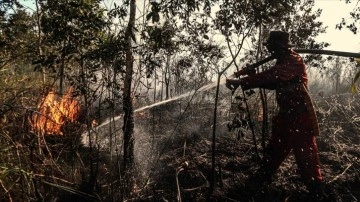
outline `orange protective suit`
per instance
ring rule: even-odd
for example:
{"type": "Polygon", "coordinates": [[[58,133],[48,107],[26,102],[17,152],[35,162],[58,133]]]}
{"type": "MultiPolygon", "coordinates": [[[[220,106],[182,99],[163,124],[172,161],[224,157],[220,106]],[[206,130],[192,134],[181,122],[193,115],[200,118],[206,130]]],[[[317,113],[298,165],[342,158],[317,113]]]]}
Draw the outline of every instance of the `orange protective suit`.
{"type": "Polygon", "coordinates": [[[318,150],[315,137],[319,134],[319,129],[316,115],[309,95],[307,89],[308,82],[305,65],[302,59],[298,54],[291,50],[290,54],[286,54],[282,57],[277,59],[277,63],[269,69],[257,74],[245,77],[240,80],[240,84],[244,90],[259,87],[269,89],[276,90],[276,97],[279,108],[279,113],[273,117],[272,128],[272,135],[266,150],[267,151],[262,161],[262,170],[271,175],[276,171],[287,156],[291,150],[293,150],[301,175],[305,181],[309,183],[316,182],[322,182],[323,178],[321,174],[318,154],[318,150]]]}

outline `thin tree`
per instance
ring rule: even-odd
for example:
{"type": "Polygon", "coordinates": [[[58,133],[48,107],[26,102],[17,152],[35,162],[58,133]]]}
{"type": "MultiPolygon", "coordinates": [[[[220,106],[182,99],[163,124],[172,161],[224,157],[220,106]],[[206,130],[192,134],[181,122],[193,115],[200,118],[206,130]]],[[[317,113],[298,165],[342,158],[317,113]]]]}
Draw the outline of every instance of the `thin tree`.
{"type": "Polygon", "coordinates": [[[122,175],[124,178],[123,196],[128,195],[130,190],[132,186],[131,173],[132,169],[134,166],[134,117],[133,100],[131,94],[131,89],[133,73],[134,69],[133,68],[134,63],[133,56],[132,42],[134,38],[134,32],[136,9],[136,0],[130,0],[130,15],[128,24],[126,29],[125,36],[125,41],[126,63],[126,70],[124,84],[123,100],[124,120],[123,130],[124,138],[123,171],[122,175]]]}

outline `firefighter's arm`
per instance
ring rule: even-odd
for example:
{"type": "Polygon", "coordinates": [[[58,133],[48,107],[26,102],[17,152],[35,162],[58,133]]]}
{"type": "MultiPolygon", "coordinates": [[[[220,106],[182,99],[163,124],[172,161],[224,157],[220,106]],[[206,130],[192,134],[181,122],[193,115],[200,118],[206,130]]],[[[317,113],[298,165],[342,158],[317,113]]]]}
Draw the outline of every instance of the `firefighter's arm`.
{"type": "Polygon", "coordinates": [[[235,77],[239,77],[245,75],[254,75],[256,72],[255,68],[252,68],[246,67],[238,71],[234,72],[235,77]]]}
{"type": "Polygon", "coordinates": [[[251,75],[238,79],[227,79],[226,82],[226,87],[233,91],[234,91],[241,85],[244,91],[245,90],[261,87],[261,88],[274,89],[275,85],[278,81],[277,80],[276,72],[274,69],[270,69],[263,72],[257,74],[251,75]]]}
{"type": "Polygon", "coordinates": [[[277,68],[274,68],[274,67],[270,69],[254,75],[250,75],[246,77],[240,79],[240,80],[239,84],[242,86],[243,90],[247,90],[255,88],[262,88],[269,89],[271,90],[276,88],[276,86],[280,80],[278,74],[277,68]]]}

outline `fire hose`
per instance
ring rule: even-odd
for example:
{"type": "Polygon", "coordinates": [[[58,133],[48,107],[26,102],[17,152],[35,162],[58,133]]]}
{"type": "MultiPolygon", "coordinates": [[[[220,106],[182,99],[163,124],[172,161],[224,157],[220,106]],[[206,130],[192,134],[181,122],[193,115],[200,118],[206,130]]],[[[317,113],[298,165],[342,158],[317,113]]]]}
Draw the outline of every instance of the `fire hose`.
{"type": "MultiPolygon", "coordinates": [[[[315,54],[330,55],[346,57],[360,58],[360,53],[345,52],[339,51],[326,50],[308,49],[294,49],[295,52],[301,54],[315,54]]],[[[248,66],[246,68],[253,69],[266,63],[276,58],[272,57],[274,56],[269,56],[255,63],[248,66]]]]}

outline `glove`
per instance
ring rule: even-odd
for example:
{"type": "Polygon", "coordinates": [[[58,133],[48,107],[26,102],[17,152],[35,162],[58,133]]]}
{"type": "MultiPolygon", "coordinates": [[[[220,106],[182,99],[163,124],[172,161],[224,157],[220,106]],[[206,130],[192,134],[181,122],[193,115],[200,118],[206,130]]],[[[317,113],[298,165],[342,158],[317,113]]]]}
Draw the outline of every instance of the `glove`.
{"type": "Polygon", "coordinates": [[[240,80],[236,79],[226,79],[226,87],[234,92],[240,85],[240,80]]]}
{"type": "Polygon", "coordinates": [[[234,73],[235,76],[238,77],[242,76],[243,75],[252,75],[256,73],[256,70],[254,68],[250,68],[246,67],[247,68],[244,68],[234,73]]]}

